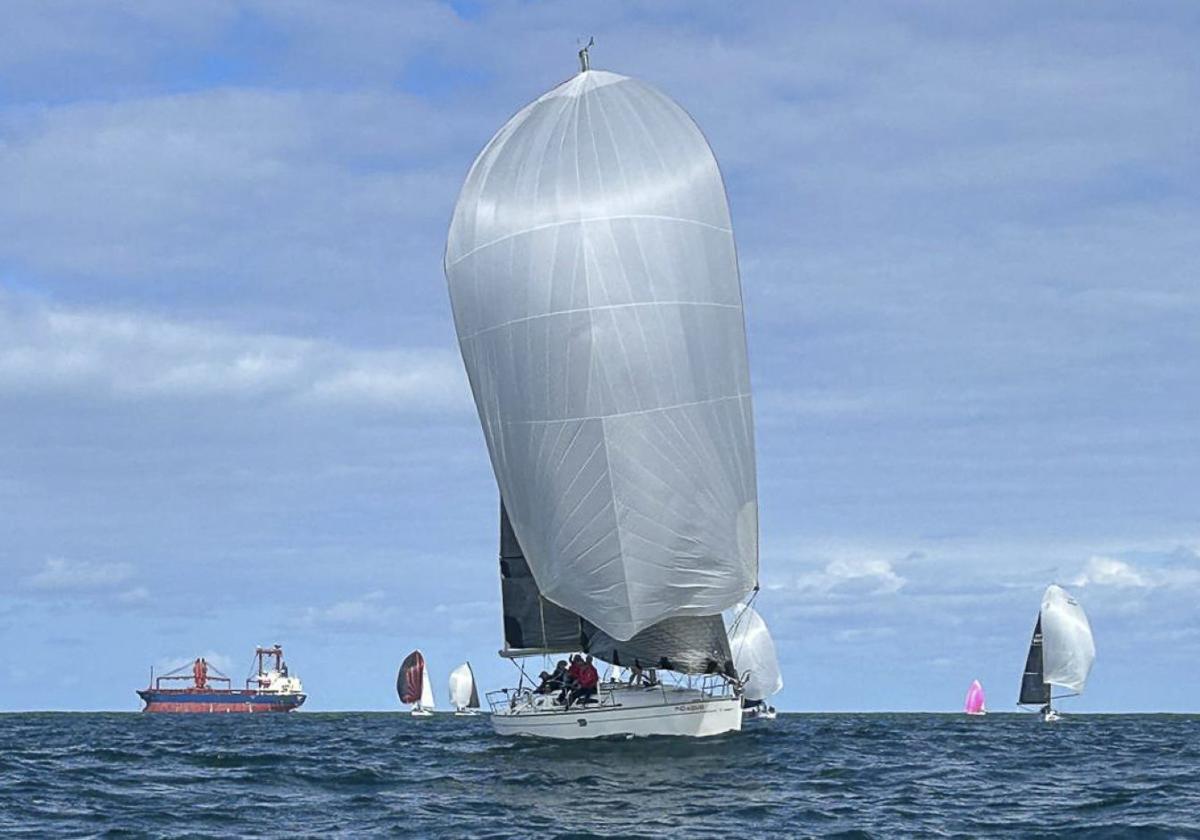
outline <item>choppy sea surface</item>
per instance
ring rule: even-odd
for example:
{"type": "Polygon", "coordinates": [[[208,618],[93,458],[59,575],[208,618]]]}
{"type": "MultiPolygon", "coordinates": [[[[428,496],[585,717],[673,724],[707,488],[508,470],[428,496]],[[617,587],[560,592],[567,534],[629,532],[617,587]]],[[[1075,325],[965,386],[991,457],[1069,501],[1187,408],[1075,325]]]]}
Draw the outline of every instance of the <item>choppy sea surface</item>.
{"type": "Polygon", "coordinates": [[[645,739],[570,743],[503,739],[493,734],[486,717],[414,719],[403,714],[297,714],[285,715],[0,714],[0,832],[6,836],[320,836],[510,837],[621,836],[720,837],[1071,836],[1200,838],[1200,716],[1074,715],[1052,726],[1031,715],[999,714],[976,720],[957,715],[896,714],[782,715],[775,722],[752,722],[742,733],[705,740],[645,739]]]}

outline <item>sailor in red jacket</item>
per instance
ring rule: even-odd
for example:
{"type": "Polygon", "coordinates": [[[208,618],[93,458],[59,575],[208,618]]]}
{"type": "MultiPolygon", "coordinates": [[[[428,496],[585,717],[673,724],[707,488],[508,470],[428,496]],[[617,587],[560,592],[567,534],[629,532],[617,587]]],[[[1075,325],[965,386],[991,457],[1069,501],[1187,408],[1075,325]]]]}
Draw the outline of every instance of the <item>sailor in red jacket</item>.
{"type": "Polygon", "coordinates": [[[560,705],[565,703],[569,703],[569,699],[573,692],[578,686],[579,675],[583,665],[583,657],[577,654],[572,656],[570,666],[566,669],[559,695],[555,700],[556,704],[560,705]]]}
{"type": "Polygon", "coordinates": [[[574,703],[584,698],[596,696],[599,679],[599,675],[593,664],[592,656],[588,655],[585,661],[581,663],[575,682],[576,687],[571,693],[567,705],[568,709],[574,703]]]}

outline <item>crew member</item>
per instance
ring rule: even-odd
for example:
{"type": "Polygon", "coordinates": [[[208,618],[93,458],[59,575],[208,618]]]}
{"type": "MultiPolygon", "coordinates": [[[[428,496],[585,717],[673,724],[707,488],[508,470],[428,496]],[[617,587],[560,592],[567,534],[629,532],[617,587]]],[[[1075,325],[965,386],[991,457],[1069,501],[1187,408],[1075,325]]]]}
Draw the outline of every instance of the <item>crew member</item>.
{"type": "Polygon", "coordinates": [[[588,655],[586,660],[582,663],[575,681],[575,687],[571,692],[567,705],[568,709],[573,703],[596,695],[599,675],[592,662],[592,656],[588,655]]]}

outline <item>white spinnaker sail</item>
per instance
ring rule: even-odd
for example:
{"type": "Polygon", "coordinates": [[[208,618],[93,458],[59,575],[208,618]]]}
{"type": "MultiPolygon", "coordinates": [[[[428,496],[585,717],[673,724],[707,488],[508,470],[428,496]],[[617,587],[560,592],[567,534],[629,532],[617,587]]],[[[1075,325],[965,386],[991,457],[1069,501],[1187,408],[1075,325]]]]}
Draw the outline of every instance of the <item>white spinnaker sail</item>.
{"type": "Polygon", "coordinates": [[[463,663],[452,671],[449,678],[449,700],[452,707],[457,710],[463,710],[478,706],[478,699],[472,670],[469,663],[463,663]]]}
{"type": "Polygon", "coordinates": [[[1095,645],[1089,622],[1082,608],[1076,600],[1058,585],[1050,585],[1044,594],[1041,607],[1043,678],[1045,682],[1079,692],[1083,691],[1095,659],[1095,645]]]}
{"type": "Polygon", "coordinates": [[[422,669],[422,681],[421,696],[418,706],[423,709],[431,710],[435,708],[435,703],[429,676],[428,668],[422,669]]]}
{"type": "Polygon", "coordinates": [[[757,581],[757,504],[751,398],[740,285],[733,235],[724,187],[713,153],[692,119],[668,97],[642,82],[601,70],[581,73],[521,110],[489,142],[468,173],[449,228],[445,267],[460,345],[501,494],[540,593],[622,641],[668,617],[716,615],[745,597],[757,581]]]}
{"type": "Polygon", "coordinates": [[[780,691],[783,684],[775,647],[766,624],[760,615],[751,607],[739,604],[733,611],[732,625],[729,629],[729,641],[734,665],[740,677],[750,673],[743,686],[743,696],[750,700],[762,700],[780,691]]]}

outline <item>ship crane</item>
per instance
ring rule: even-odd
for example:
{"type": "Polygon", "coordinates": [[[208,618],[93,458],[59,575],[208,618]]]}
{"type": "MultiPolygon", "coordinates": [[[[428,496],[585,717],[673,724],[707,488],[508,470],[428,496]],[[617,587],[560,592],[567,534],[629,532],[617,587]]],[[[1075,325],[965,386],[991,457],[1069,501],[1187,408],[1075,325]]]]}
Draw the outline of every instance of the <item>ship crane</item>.
{"type": "Polygon", "coordinates": [[[230,678],[208,663],[205,658],[201,657],[190,663],[186,663],[156,678],[152,676],[151,687],[159,690],[163,681],[192,681],[192,688],[201,690],[206,688],[209,682],[223,682],[228,686],[231,682],[230,678]]]}

